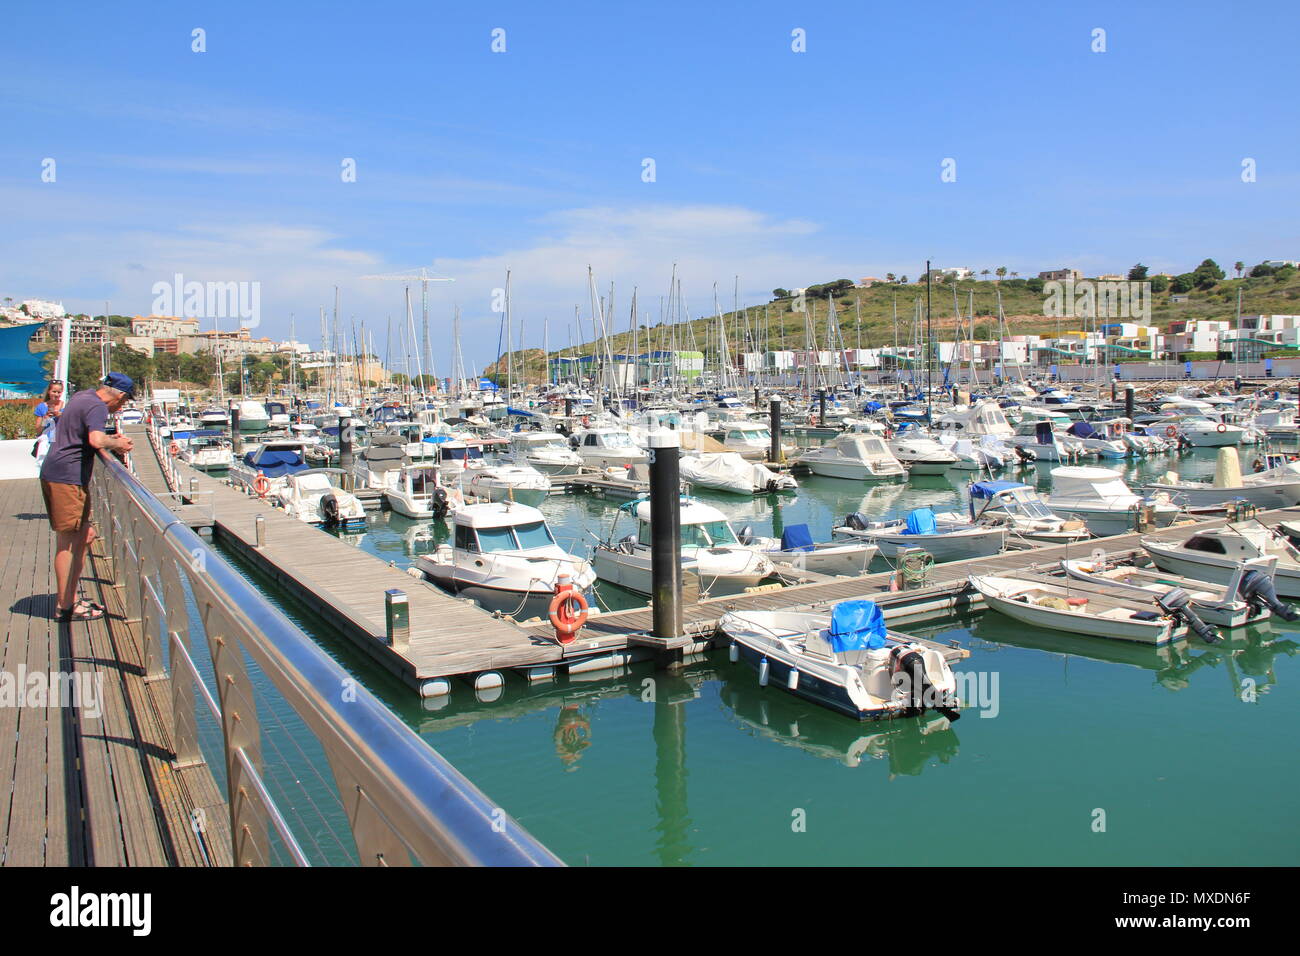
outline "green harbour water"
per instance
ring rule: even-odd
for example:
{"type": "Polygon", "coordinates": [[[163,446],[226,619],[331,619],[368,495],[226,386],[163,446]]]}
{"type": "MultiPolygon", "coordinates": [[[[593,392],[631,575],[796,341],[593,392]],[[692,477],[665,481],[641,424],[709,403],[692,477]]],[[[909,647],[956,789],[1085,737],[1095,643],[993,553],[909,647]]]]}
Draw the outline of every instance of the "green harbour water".
{"type": "MultiPolygon", "coordinates": [[[[1219,646],[1183,641],[1159,650],[1033,629],[990,612],[903,629],[940,640],[958,640],[973,653],[956,667],[980,688],[978,704],[951,725],[940,716],[862,724],[758,683],[753,672],[718,649],[668,673],[649,664],[529,686],[511,674],[498,700],[479,701],[468,684],[455,682],[450,698],[424,702],[357,652],[309,610],[277,594],[259,574],[240,569],[410,726],[565,861],[573,865],[1295,865],[1300,844],[1292,794],[1300,780],[1292,739],[1300,684],[1300,627],[1276,621],[1230,632],[1219,646]]],[[[775,523],[808,522],[819,541],[848,510],[900,516],[913,506],[964,507],[966,475],[872,488],[833,479],[804,479],[798,494],[748,500],[703,495],[734,520],[767,534],[775,523]]],[[[580,496],[554,496],[542,505],[562,545],[606,534],[616,503],[580,496]]],[[[398,565],[408,564],[421,524],[384,512],[352,543],[398,565]]],[[[279,785],[304,816],[331,813],[328,772],[305,746],[293,779],[279,785]]],[[[1167,459],[1120,463],[1132,481],[1173,469],[1190,478],[1213,473],[1214,452],[1198,451],[1167,459]]],[[[323,863],[349,860],[337,817],[318,843],[323,863]]],[[[602,588],[609,606],[635,606],[642,598],[602,588]]],[[[1050,488],[1049,466],[1039,465],[1022,479],[1050,488]]],[[[279,731],[294,737],[290,714],[279,731]]]]}

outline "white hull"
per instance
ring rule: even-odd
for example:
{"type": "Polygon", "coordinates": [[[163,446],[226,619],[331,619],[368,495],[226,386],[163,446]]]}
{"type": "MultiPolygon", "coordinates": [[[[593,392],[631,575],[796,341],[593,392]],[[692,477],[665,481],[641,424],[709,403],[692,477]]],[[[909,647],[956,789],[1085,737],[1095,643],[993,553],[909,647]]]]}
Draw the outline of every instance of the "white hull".
{"type": "Polygon", "coordinates": [[[1176,630],[1170,620],[1137,621],[1073,610],[1062,610],[1017,600],[1013,597],[1019,590],[1017,581],[990,576],[982,578],[972,575],[971,582],[982,595],[988,607],[1018,621],[1036,627],[1073,634],[1158,646],[1173,640],[1176,630]],[[1010,589],[999,586],[1005,581],[1009,583],[1010,589]]]}
{"type": "MultiPolygon", "coordinates": [[[[1207,554],[1188,559],[1186,551],[1164,542],[1155,542],[1144,538],[1142,545],[1151,557],[1156,566],[1171,573],[1213,583],[1226,585],[1231,581],[1236,569],[1236,561],[1207,554]]],[[[1289,598],[1300,598],[1300,567],[1288,567],[1279,563],[1273,581],[1278,596],[1289,598]]]]}

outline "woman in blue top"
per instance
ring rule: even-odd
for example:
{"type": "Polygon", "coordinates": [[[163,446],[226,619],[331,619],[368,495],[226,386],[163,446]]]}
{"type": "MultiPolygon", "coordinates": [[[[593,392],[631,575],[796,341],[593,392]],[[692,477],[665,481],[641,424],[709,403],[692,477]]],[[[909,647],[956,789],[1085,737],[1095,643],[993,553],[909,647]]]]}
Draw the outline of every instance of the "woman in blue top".
{"type": "Polygon", "coordinates": [[[64,383],[55,379],[50,384],[43,396],[43,400],[33,410],[34,414],[38,419],[40,428],[43,433],[56,422],[63,406],[64,383]]]}

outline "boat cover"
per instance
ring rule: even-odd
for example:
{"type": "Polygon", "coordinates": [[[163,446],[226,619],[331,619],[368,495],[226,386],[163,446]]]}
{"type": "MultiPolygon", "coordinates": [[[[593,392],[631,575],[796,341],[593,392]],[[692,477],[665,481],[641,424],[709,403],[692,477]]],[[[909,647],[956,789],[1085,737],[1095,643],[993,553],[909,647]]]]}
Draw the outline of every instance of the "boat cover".
{"type": "Polygon", "coordinates": [[[805,524],[788,525],[784,530],[781,537],[781,550],[789,552],[799,551],[804,552],[815,550],[815,546],[809,526],[805,524]]]}
{"type": "Polygon", "coordinates": [[[840,602],[833,607],[828,632],[828,637],[832,650],[837,653],[856,650],[877,649],[886,646],[886,625],[883,614],[877,605],[869,600],[852,600],[840,602]]]}
{"type": "Polygon", "coordinates": [[[970,487],[971,498],[991,499],[1001,492],[1016,488],[1026,488],[1030,486],[1020,482],[997,480],[974,482],[970,487]]]}
{"type": "Polygon", "coordinates": [[[907,535],[922,535],[938,533],[936,520],[934,512],[929,508],[919,508],[908,513],[905,530],[901,533],[907,535]]]}
{"type": "Polygon", "coordinates": [[[285,450],[265,450],[249,453],[245,459],[247,464],[263,473],[267,478],[274,478],[298,472],[306,469],[306,465],[298,451],[283,449],[285,450]]]}
{"type": "Polygon", "coordinates": [[[1098,434],[1091,424],[1085,421],[1078,421],[1071,425],[1067,430],[1068,433],[1076,437],[1083,439],[1091,438],[1098,434]]]}

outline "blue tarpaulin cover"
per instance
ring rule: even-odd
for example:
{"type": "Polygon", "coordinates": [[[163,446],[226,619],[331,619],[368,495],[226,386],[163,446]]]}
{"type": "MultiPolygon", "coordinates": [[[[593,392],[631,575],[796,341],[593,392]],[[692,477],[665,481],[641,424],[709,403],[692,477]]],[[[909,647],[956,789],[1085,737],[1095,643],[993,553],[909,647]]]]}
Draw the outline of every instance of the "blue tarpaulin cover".
{"type": "Polygon", "coordinates": [[[813,551],[815,547],[809,526],[805,524],[788,525],[784,530],[781,539],[781,547],[783,551],[813,551]]]}
{"type": "Polygon", "coordinates": [[[1078,421],[1071,425],[1067,430],[1068,433],[1077,437],[1085,439],[1092,437],[1097,433],[1091,424],[1085,421],[1078,421]]]}
{"type": "Polygon", "coordinates": [[[971,484],[970,493],[973,498],[981,498],[990,499],[997,494],[1010,489],[1029,486],[1022,483],[1013,481],[984,481],[971,484]]]}
{"type": "Polygon", "coordinates": [[[274,478],[304,470],[308,468],[298,452],[290,450],[264,450],[250,453],[245,458],[246,462],[270,478],[274,478]]]}
{"type": "Polygon", "coordinates": [[[833,607],[828,634],[829,643],[836,653],[847,651],[883,648],[886,644],[886,626],[883,614],[877,605],[869,600],[842,601],[833,607]]]}
{"type": "Polygon", "coordinates": [[[921,508],[909,512],[906,521],[906,529],[901,533],[909,535],[934,534],[938,532],[934,512],[929,508],[921,508]]]}
{"type": "Polygon", "coordinates": [[[534,412],[507,406],[507,415],[515,415],[529,417],[534,417],[534,412]]]}
{"type": "Polygon", "coordinates": [[[868,401],[865,406],[865,410],[868,412],[874,412],[878,411],[884,407],[884,405],[877,401],[868,401]]]}

